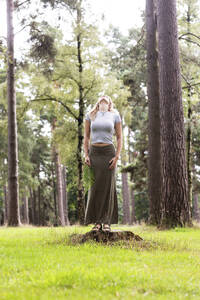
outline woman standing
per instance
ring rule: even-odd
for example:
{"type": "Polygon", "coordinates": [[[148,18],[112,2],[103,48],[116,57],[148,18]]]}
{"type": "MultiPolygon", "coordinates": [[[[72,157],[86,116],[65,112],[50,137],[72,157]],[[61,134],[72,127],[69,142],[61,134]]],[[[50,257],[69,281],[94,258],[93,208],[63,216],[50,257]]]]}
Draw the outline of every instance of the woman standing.
{"type": "Polygon", "coordinates": [[[122,144],[122,132],[121,119],[118,111],[113,109],[113,103],[110,97],[106,96],[101,96],[91,111],[86,114],[85,123],[84,143],[85,159],[85,163],[89,166],[93,168],[95,181],[88,193],[88,198],[85,216],[85,224],[96,223],[92,230],[97,231],[102,229],[106,231],[111,231],[110,224],[114,224],[118,223],[118,208],[116,188],[116,182],[115,173],[117,162],[120,155],[122,144]],[[117,149],[116,151],[112,141],[113,133],[116,132],[117,142],[117,149]]]}

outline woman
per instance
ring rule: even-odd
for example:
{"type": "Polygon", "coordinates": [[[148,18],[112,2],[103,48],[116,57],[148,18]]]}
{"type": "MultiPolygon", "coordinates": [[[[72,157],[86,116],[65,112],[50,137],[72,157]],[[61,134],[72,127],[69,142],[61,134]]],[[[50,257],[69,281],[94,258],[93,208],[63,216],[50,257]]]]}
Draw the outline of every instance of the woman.
{"type": "Polygon", "coordinates": [[[98,100],[92,110],[86,114],[85,123],[84,143],[85,163],[89,166],[93,168],[94,172],[95,181],[88,193],[88,198],[85,216],[85,224],[95,223],[95,226],[91,229],[94,231],[102,230],[111,231],[110,224],[114,224],[118,223],[118,208],[116,188],[115,170],[116,170],[117,161],[120,155],[122,144],[122,132],[121,119],[118,111],[113,109],[113,104],[111,98],[107,96],[101,96],[98,100]],[[112,137],[114,132],[116,133],[117,141],[117,148],[116,152],[112,141],[112,137]],[[91,142],[89,146],[90,136],[91,138],[91,142]]]}

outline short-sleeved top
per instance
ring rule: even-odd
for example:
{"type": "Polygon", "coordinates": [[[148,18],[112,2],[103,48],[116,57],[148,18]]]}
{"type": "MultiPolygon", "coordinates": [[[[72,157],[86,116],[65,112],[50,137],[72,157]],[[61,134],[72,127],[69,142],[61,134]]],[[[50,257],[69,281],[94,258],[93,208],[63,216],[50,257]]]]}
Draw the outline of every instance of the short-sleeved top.
{"type": "Polygon", "coordinates": [[[121,122],[121,118],[119,113],[116,109],[114,112],[107,111],[105,112],[97,111],[96,117],[95,118],[93,122],[90,118],[89,113],[86,114],[85,120],[89,120],[90,124],[91,134],[91,143],[102,143],[113,144],[112,139],[113,136],[115,123],[121,122]]]}

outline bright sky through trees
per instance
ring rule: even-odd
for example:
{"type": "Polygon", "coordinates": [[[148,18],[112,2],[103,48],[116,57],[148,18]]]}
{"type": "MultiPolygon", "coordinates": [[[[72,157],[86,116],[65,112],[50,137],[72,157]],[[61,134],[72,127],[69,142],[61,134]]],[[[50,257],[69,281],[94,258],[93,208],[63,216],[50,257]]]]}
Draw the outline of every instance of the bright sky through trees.
{"type": "Polygon", "coordinates": [[[135,1],[137,0],[125,0],[121,1],[111,0],[90,0],[89,2],[93,12],[96,14],[101,15],[103,12],[105,15],[105,20],[107,24],[111,23],[115,26],[118,26],[123,33],[126,34],[128,29],[132,27],[138,27],[142,25],[141,11],[145,9],[145,0],[135,1]]]}
{"type": "MultiPolygon", "coordinates": [[[[125,34],[127,33],[129,28],[134,27],[140,27],[142,24],[141,12],[145,7],[145,0],[136,1],[130,0],[117,1],[115,0],[86,0],[92,12],[96,17],[99,21],[99,28],[104,29],[108,27],[110,23],[111,24],[120,28],[121,32],[125,34]],[[104,15],[104,20],[101,20],[102,15],[104,15]]],[[[1,4],[0,17],[1,21],[0,32],[0,36],[6,37],[6,0],[0,0],[1,4]]],[[[25,38],[23,33],[18,33],[15,42],[16,56],[18,56],[20,47],[23,45],[23,39],[25,38]]],[[[15,20],[15,32],[21,28],[18,29],[19,20],[15,20]]],[[[37,0],[32,1],[32,5],[34,5],[34,2],[37,2],[37,0]]]]}

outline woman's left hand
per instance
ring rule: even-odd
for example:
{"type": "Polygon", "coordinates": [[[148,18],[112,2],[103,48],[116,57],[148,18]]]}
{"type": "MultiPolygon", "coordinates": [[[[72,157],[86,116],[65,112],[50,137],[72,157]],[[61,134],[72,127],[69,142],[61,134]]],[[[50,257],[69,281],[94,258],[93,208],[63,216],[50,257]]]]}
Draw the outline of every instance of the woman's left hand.
{"type": "Polygon", "coordinates": [[[116,156],[112,158],[109,162],[109,169],[114,169],[116,167],[117,163],[118,157],[116,157],[116,156]]]}

